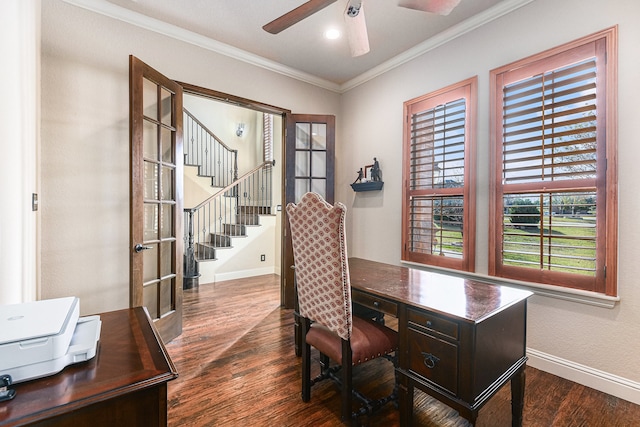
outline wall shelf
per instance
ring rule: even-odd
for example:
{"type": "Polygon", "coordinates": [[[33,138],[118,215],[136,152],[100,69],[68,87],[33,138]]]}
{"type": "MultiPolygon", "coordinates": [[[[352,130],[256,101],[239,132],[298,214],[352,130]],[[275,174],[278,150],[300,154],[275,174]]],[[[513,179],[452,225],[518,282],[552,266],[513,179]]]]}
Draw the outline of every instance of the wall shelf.
{"type": "Polygon", "coordinates": [[[381,181],[371,181],[369,182],[359,183],[355,183],[351,184],[352,189],[356,192],[369,191],[381,190],[383,186],[384,183],[381,181]]]}

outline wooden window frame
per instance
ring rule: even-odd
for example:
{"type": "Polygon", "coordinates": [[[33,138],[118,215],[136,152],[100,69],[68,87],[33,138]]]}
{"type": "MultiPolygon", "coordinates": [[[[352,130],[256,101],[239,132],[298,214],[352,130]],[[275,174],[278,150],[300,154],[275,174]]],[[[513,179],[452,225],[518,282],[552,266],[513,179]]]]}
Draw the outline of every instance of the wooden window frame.
{"type": "Polygon", "coordinates": [[[490,107],[491,167],[489,227],[489,275],[500,277],[582,290],[613,296],[617,296],[618,204],[617,173],[617,28],[616,26],[490,71],[490,107]],[[507,265],[503,264],[504,195],[518,191],[529,193],[554,192],[571,188],[571,180],[561,181],[540,181],[536,183],[505,184],[503,173],[503,88],[509,84],[529,78],[537,73],[551,71],[579,61],[585,48],[592,49],[596,58],[597,113],[596,138],[596,172],[594,190],[596,194],[596,270],[594,276],[585,276],[580,274],[507,265]]]}
{"type": "Polygon", "coordinates": [[[422,96],[404,102],[403,151],[403,193],[402,216],[402,260],[433,266],[471,272],[475,270],[476,209],[475,196],[475,176],[476,156],[477,76],[468,79],[422,96]],[[465,98],[464,164],[463,178],[464,182],[463,187],[451,188],[443,187],[416,190],[411,188],[411,162],[412,114],[429,109],[460,99],[465,98]],[[463,199],[462,232],[462,254],[461,258],[412,251],[410,245],[412,226],[410,218],[411,212],[410,206],[414,197],[447,197],[449,196],[459,196],[463,199]]]}

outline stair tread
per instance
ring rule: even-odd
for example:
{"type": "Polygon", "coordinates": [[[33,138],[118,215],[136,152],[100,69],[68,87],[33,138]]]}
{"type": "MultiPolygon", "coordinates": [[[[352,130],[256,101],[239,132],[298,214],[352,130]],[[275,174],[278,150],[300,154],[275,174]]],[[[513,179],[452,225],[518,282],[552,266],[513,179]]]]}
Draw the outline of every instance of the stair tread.
{"type": "Polygon", "coordinates": [[[216,261],[219,259],[215,257],[213,258],[199,258],[199,257],[195,259],[197,262],[212,261],[216,261]]]}
{"type": "MultiPolygon", "coordinates": [[[[227,249],[232,248],[234,247],[230,245],[228,246],[218,246],[214,244],[208,243],[198,243],[198,244],[210,249],[227,249]]],[[[245,237],[243,236],[236,236],[239,237],[245,237]]]]}

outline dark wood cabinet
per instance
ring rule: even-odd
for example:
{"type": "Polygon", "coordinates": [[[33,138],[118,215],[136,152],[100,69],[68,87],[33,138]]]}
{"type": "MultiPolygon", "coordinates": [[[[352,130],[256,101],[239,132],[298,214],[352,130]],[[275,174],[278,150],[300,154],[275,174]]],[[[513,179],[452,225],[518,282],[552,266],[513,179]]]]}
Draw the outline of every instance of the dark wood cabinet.
{"type": "MultiPolygon", "coordinates": [[[[401,364],[401,372],[406,377],[407,397],[410,408],[413,395],[412,387],[416,386],[453,407],[469,420],[475,422],[479,408],[514,375],[521,375],[526,361],[525,350],[525,333],[526,301],[523,300],[509,306],[498,312],[477,321],[453,320],[443,319],[428,311],[416,312],[430,319],[433,328],[426,328],[421,324],[408,321],[406,342],[408,351],[406,364],[401,364]]],[[[409,314],[409,319],[416,318],[416,314],[409,314]]]]}
{"type": "Polygon", "coordinates": [[[399,393],[401,425],[410,426],[412,421],[414,388],[417,387],[457,410],[474,424],[479,410],[509,380],[512,386],[512,417],[514,426],[521,426],[524,389],[524,371],[526,360],[526,301],[531,292],[471,280],[458,277],[353,258],[349,260],[353,302],[397,317],[399,337],[399,393]]]}

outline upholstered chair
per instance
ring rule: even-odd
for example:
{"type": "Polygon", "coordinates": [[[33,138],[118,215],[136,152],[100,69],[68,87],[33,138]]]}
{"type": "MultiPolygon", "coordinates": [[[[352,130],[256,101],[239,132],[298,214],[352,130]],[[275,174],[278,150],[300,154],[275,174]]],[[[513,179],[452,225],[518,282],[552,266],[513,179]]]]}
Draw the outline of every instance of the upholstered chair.
{"type": "Polygon", "coordinates": [[[384,357],[394,360],[398,339],[395,331],[378,322],[352,315],[351,291],[345,231],[346,206],[339,202],[332,206],[316,193],[305,193],[298,204],[289,204],[286,209],[288,216],[292,240],[295,270],[297,299],[301,325],[302,385],[302,399],[306,402],[310,400],[311,386],[321,380],[331,378],[340,384],[341,392],[341,416],[344,421],[372,412],[395,398],[395,390],[385,398],[372,401],[352,389],[352,368],[375,358],[384,357]],[[317,378],[311,379],[311,346],[320,352],[321,373],[317,378]],[[352,395],[362,401],[360,408],[354,411],[352,407],[352,395]],[[334,366],[330,366],[330,360],[334,361],[334,366]]]}

